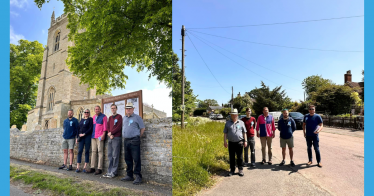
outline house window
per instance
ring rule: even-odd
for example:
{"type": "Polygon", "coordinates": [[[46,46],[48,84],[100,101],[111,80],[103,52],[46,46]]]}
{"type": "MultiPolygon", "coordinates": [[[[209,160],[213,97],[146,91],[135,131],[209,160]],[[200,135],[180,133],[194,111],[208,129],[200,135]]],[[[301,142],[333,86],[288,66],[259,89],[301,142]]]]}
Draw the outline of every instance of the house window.
{"type": "Polygon", "coordinates": [[[47,111],[51,111],[53,110],[54,102],[55,92],[56,92],[54,88],[52,87],[51,87],[48,93],[48,100],[47,107],[47,111]]]}
{"type": "Polygon", "coordinates": [[[57,31],[54,38],[55,40],[54,39],[55,42],[54,47],[54,51],[58,51],[59,49],[60,33],[61,35],[60,31],[57,31]]]}

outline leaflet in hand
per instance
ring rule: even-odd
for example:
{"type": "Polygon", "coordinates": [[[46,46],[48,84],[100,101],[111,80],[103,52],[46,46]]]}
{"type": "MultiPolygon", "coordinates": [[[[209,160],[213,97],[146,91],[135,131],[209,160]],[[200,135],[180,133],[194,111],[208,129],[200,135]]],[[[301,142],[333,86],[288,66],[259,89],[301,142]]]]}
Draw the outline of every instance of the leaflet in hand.
{"type": "Polygon", "coordinates": [[[320,128],[320,126],[318,125],[315,130],[314,132],[316,133],[316,131],[317,133],[320,128]]]}

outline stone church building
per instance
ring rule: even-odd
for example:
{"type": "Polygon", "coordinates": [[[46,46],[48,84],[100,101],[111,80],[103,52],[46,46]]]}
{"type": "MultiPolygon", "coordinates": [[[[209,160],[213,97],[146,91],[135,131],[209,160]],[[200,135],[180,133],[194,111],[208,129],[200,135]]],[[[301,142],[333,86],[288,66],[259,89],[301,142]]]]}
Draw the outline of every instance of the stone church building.
{"type": "MultiPolygon", "coordinates": [[[[88,84],[80,84],[80,79],[71,73],[65,61],[68,56],[67,50],[69,46],[73,46],[73,43],[69,41],[67,37],[70,31],[67,27],[68,21],[67,15],[64,14],[56,18],[54,12],[52,14],[50,27],[48,33],[47,46],[44,51],[41,71],[41,75],[38,88],[36,105],[35,108],[28,112],[27,124],[22,127],[22,131],[31,130],[38,130],[52,128],[58,128],[62,127],[64,121],[67,117],[67,113],[69,109],[74,109],[74,117],[80,120],[83,114],[83,110],[87,108],[91,110],[91,116],[94,116],[94,107],[97,105],[101,105],[101,99],[104,98],[109,97],[109,95],[96,95],[96,88],[88,89],[88,84]]],[[[166,118],[166,113],[147,106],[143,106],[143,114],[144,118],[166,118]]]]}

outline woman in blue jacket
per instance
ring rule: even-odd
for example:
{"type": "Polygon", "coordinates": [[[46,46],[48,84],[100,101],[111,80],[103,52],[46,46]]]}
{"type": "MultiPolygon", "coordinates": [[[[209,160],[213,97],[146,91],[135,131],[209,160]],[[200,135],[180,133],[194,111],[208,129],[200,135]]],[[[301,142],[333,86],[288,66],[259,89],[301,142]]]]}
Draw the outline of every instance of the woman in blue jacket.
{"type": "Polygon", "coordinates": [[[76,173],[80,173],[80,167],[81,159],[83,151],[83,148],[85,148],[85,163],[83,168],[83,172],[86,173],[86,167],[89,162],[89,151],[91,147],[91,139],[93,128],[93,120],[91,116],[90,118],[90,111],[91,110],[87,109],[84,112],[84,116],[81,120],[79,126],[80,128],[77,137],[77,144],[78,142],[78,137],[79,139],[79,145],[77,161],[77,166],[76,173]]]}

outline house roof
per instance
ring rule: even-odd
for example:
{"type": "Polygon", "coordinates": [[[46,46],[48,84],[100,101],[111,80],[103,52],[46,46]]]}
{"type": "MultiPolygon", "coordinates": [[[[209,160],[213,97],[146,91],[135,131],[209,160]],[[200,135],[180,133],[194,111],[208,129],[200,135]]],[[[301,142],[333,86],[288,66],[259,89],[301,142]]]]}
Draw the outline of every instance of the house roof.
{"type": "Polygon", "coordinates": [[[362,89],[364,86],[364,82],[347,82],[346,84],[352,88],[354,88],[358,87],[358,88],[357,92],[360,93],[362,93],[362,89]]]}

